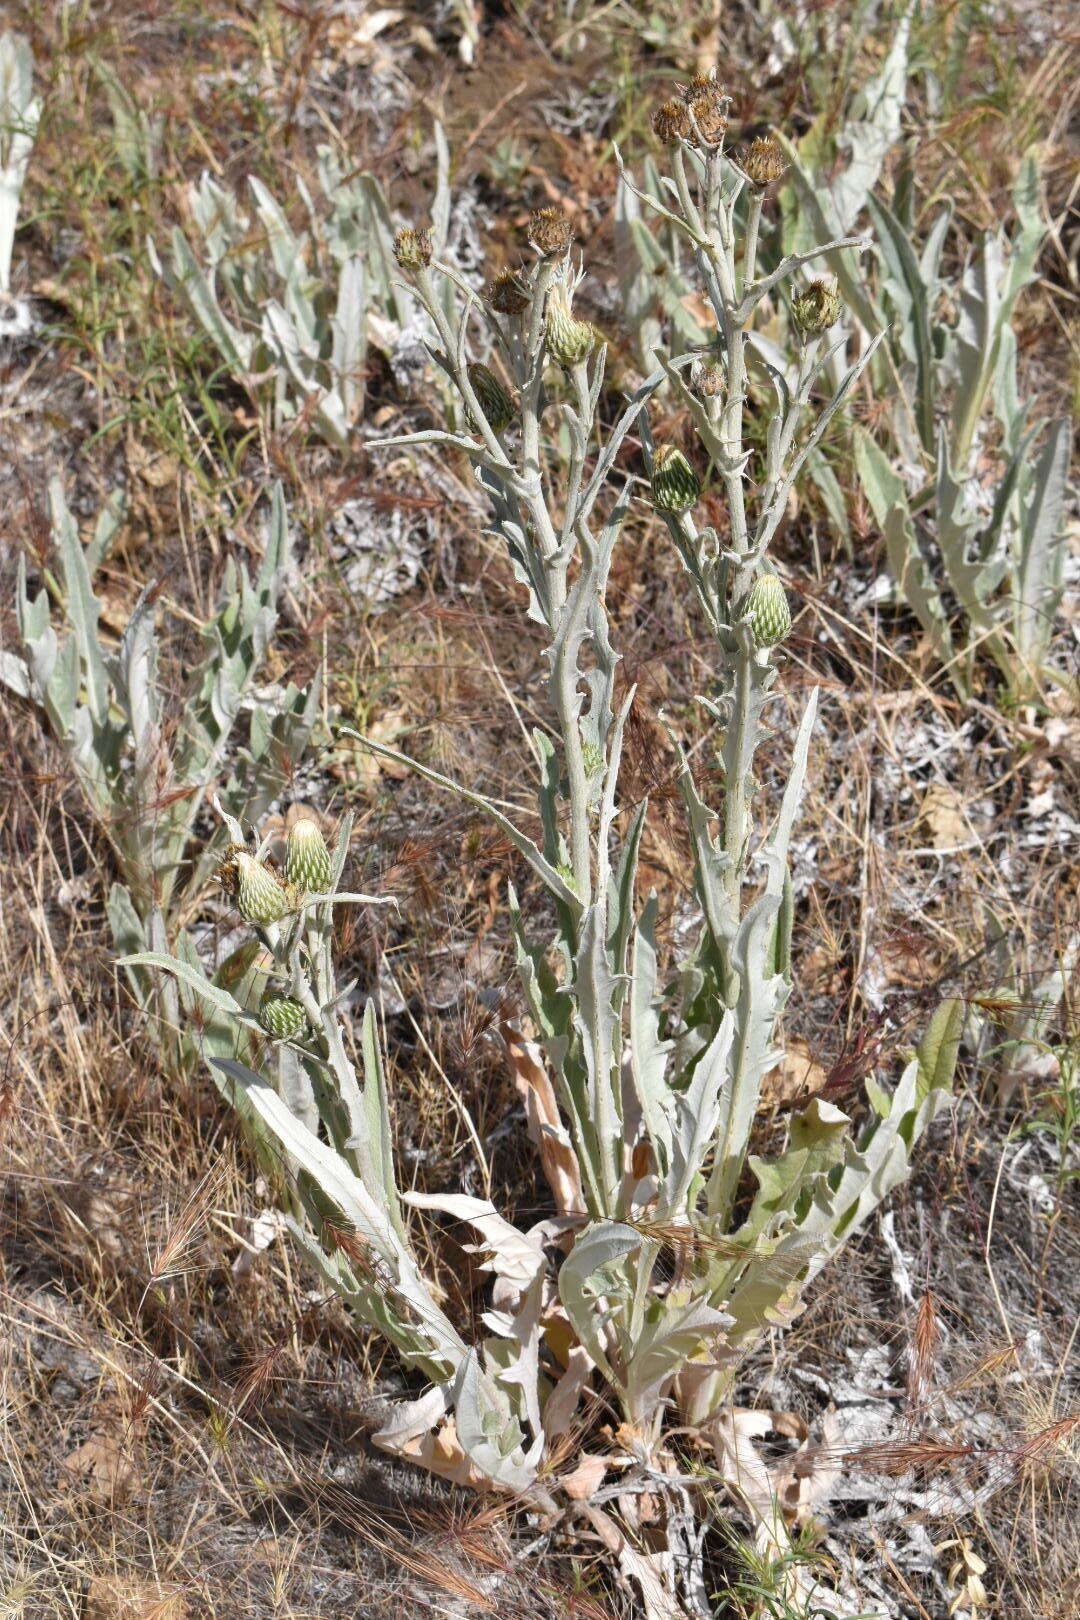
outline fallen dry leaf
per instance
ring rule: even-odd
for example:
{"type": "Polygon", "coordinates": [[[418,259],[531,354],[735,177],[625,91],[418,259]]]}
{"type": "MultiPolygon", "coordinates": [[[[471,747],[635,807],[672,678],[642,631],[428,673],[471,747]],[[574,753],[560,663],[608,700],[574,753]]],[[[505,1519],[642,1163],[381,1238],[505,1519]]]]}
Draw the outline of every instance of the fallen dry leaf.
{"type": "Polygon", "coordinates": [[[783,1059],[763,1078],[762,1099],[767,1104],[789,1103],[815,1095],[822,1090],[828,1079],[827,1072],[814,1058],[807,1044],[798,1038],[787,1041],[783,1059]]]}
{"type": "Polygon", "coordinates": [[[585,1214],[585,1205],[580,1169],[572,1143],[560,1118],[554,1090],[535,1044],[529,1041],[508,1021],[502,1027],[516,1087],[525,1105],[530,1139],[539,1151],[543,1168],[554,1197],[558,1215],[585,1214]]]}
{"type": "Polygon", "coordinates": [[[58,1471],[62,1488],[69,1490],[82,1489],[91,1500],[102,1503],[115,1503],[129,1497],[139,1481],[139,1472],[133,1460],[114,1433],[104,1430],[96,1430],[75,1450],[60,1462],[58,1471]]]}
{"type": "Polygon", "coordinates": [[[585,1454],[572,1472],[562,1477],[559,1483],[565,1494],[575,1501],[586,1501],[592,1497],[605,1479],[608,1466],[608,1459],[602,1456],[585,1454]]]}
{"type": "Polygon", "coordinates": [[[924,794],[917,818],[917,825],[925,830],[932,848],[940,850],[951,849],[970,840],[971,832],[965,811],[962,797],[954,787],[944,783],[931,783],[924,794]]]}

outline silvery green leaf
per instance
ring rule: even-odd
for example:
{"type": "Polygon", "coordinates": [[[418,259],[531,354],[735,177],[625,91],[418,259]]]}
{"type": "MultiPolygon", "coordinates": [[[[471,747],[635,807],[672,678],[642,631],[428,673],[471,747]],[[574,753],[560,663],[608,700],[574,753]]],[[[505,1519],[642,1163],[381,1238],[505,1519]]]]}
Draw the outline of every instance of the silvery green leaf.
{"type": "Polygon", "coordinates": [[[1024,657],[1037,668],[1042,662],[1051,637],[1054,616],[1060,602],[1067,543],[1060,531],[1071,446],[1071,424],[1063,418],[1053,424],[1030,477],[1030,492],[1021,505],[1016,597],[1017,601],[1016,624],[1017,641],[1024,657]]]}
{"type": "Polygon", "coordinates": [[[362,402],[363,369],[366,352],[366,318],[367,284],[363,259],[351,256],[341,267],[337,303],[331,325],[332,331],[331,367],[343,405],[343,414],[349,425],[354,421],[362,402]]]}
{"type": "Polygon", "coordinates": [[[884,534],[890,569],[903,596],[931,641],[942,663],[949,666],[954,664],[953,642],[944,605],[924,559],[913,524],[903,483],[884,453],[862,428],[855,431],[855,460],[859,478],[877,522],[884,534]]]}
{"type": "Polygon", "coordinates": [[[481,1473],[505,1489],[521,1492],[534,1483],[543,1447],[544,1435],[538,1435],[529,1449],[525,1450],[523,1433],[504,1392],[482,1371],[476,1349],[469,1349],[462,1359],[454,1389],[453,1398],[457,1436],[464,1452],[481,1473]]]}
{"type": "Polygon", "coordinates": [[[735,1016],[729,1008],[724,1014],[714,1037],[698,1058],[686,1086],[672,1092],[668,1109],[671,1124],[668,1168],[664,1179],[660,1214],[680,1219],[687,1215],[687,1200],[704,1167],[715,1139],[717,1160],[729,1152],[734,1120],[731,1095],[735,1082],[732,1048],[736,1035],[735,1016]],[[729,1096],[722,1096],[726,1086],[729,1096]]]}
{"type": "Polygon", "coordinates": [[[634,938],[630,998],[630,1048],[631,1072],[646,1131],[661,1177],[666,1178],[671,1167],[672,1151],[674,1092],[666,1083],[666,1071],[672,1043],[661,1039],[659,1009],[656,998],[657,972],[655,930],[658,908],[656,894],[650,894],[638,920],[634,938]]]}
{"type": "MultiPolygon", "coordinates": [[[[213,1058],[213,1066],[234,1081],[289,1156],[309,1175],[327,1201],[361,1237],[366,1239],[391,1268],[390,1279],[403,1300],[414,1311],[421,1327],[445,1362],[447,1374],[457,1368],[465,1352],[460,1336],[433,1300],[410,1250],[402,1243],[384,1208],[349,1168],[340,1155],[292,1116],[284,1102],[264,1079],[239,1062],[213,1058]]],[[[398,1345],[408,1355],[408,1346],[398,1345]]]]}
{"type": "Polygon", "coordinates": [[[32,677],[30,668],[25,660],[5,649],[0,649],[0,681],[20,698],[33,699],[37,696],[38,685],[32,677]]]}
{"type": "Polygon", "coordinates": [[[589,1227],[577,1239],[559,1271],[558,1284],[559,1296],[576,1333],[592,1360],[618,1388],[619,1381],[608,1360],[603,1299],[626,1294],[630,1288],[623,1263],[643,1246],[642,1234],[618,1222],[602,1221],[589,1227]]]}
{"type": "Polygon", "coordinates": [[[573,982],[577,1029],[588,1077],[587,1112],[599,1154],[603,1208],[612,1208],[622,1176],[623,1134],[621,1112],[621,1073],[615,1043],[618,1021],[615,1004],[618,985],[607,950],[602,918],[598,905],[590,905],[583,914],[573,982]]]}
{"type": "Polygon", "coordinates": [[[198,966],[162,952],[142,951],[119,957],[117,965],[126,968],[149,967],[170,973],[217,1010],[236,1018],[238,1022],[253,1022],[233,996],[222,987],[213,983],[198,966]]]}
{"type": "Polygon", "coordinates": [[[655,1419],[657,1409],[669,1396],[675,1380],[690,1360],[699,1361],[706,1357],[709,1364],[716,1365],[734,1318],[725,1312],[714,1308],[705,1298],[681,1290],[651,1303],[645,1313],[642,1329],[635,1337],[625,1376],[625,1396],[632,1418],[645,1424],[655,1419]]]}
{"type": "Polygon", "coordinates": [[[254,335],[242,331],[228,320],[221,308],[211,279],[205,275],[183,233],[177,227],[172,236],[171,285],[184,293],[193,311],[235,378],[242,378],[251,371],[255,342],[254,335]]]}
{"type": "Polygon", "coordinates": [[[542,1250],[501,1216],[490,1201],[462,1194],[425,1194],[410,1192],[403,1195],[403,1201],[411,1207],[439,1211],[474,1226],[484,1241],[471,1251],[482,1255],[481,1268],[493,1272],[524,1291],[544,1269],[545,1262],[542,1250]]]}
{"type": "Polygon", "coordinates": [[[59,553],[66,597],[65,605],[78,647],[87,691],[87,701],[95,725],[99,727],[106,721],[109,702],[109,683],[97,633],[100,605],[94,595],[85,556],[75,523],[67,506],[62,483],[57,476],[49,482],[49,498],[53,537],[59,553]]]}

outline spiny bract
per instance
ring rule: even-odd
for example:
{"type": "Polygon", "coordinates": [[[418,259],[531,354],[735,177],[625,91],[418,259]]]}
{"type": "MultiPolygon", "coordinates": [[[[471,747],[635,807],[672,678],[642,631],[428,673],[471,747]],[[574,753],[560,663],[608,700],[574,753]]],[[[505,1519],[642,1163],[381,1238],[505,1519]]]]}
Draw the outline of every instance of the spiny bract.
{"type": "Polygon", "coordinates": [[[552,290],[548,298],[546,340],[549,353],[563,367],[570,368],[586,360],[597,346],[597,332],[591,324],[577,319],[572,313],[569,297],[564,286],[558,283],[552,290]]]}
{"type": "Polygon", "coordinates": [[[679,514],[689,511],[700,498],[701,488],[697,475],[682,452],[676,446],[664,445],[657,449],[654,456],[651,488],[653,503],[658,510],[679,514]]]}
{"type": "Polygon", "coordinates": [[[263,996],[258,1013],[259,1022],[264,1031],[276,1039],[290,1039],[299,1035],[306,1025],[306,1014],[303,1006],[296,998],[270,993],[263,996]]]}
{"type": "Polygon", "coordinates": [[[265,925],[277,920],[289,909],[289,899],[283,885],[271,871],[248,853],[241,851],[234,856],[235,863],[237,908],[243,920],[254,925],[265,925]]]}
{"type": "Polygon", "coordinates": [[[773,646],[785,638],[791,626],[791,612],[785,591],[778,577],[771,573],[763,573],[755,579],[747,596],[744,614],[749,620],[756,644],[760,648],[773,646]]]}
{"type": "Polygon", "coordinates": [[[288,833],[285,870],[288,881],[304,892],[323,893],[329,890],[332,873],[330,856],[320,827],[312,817],[304,817],[294,822],[288,833]]]}

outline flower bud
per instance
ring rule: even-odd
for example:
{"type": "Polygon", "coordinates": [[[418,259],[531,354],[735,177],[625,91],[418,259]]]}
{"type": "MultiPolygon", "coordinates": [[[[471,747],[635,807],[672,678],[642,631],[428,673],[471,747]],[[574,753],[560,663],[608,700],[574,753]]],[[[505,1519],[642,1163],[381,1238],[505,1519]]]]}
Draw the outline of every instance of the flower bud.
{"type": "Polygon", "coordinates": [[[672,98],[656,107],[652,115],[652,128],[659,140],[666,146],[675,146],[682,140],[690,140],[693,132],[691,122],[686,103],[678,98],[672,98]]]}
{"type": "Polygon", "coordinates": [[[467,366],[467,372],[478,402],[490,426],[495,433],[501,433],[516,419],[517,407],[515,400],[491,370],[485,364],[473,363],[467,366]]]}
{"type": "Polygon", "coordinates": [[[546,313],[546,342],[549,353],[562,367],[569,368],[586,360],[596,347],[598,335],[592,324],[573,317],[569,296],[564,285],[558,283],[552,288],[548,297],[546,313]]]}
{"type": "Polygon", "coordinates": [[[556,207],[545,207],[531,213],[528,228],[528,239],[536,251],[544,258],[559,258],[567,252],[573,240],[573,231],[569,220],[562,210],[556,207]]]}
{"type": "Polygon", "coordinates": [[[760,137],[753,140],[742,156],[741,167],[748,180],[756,187],[763,188],[781,178],[788,168],[788,164],[778,143],[770,138],[760,137]]]}
{"type": "Polygon", "coordinates": [[[313,818],[306,816],[293,823],[287,836],[285,871],[286,879],[300,891],[314,893],[325,893],[329,891],[332,877],[331,859],[321,828],[313,818]]]}
{"type": "Polygon", "coordinates": [[[274,1038],[283,1040],[297,1037],[306,1027],[307,1017],[304,1007],[297,999],[269,992],[262,997],[258,1014],[258,1021],[265,1032],[274,1038]]]}
{"type": "Polygon", "coordinates": [[[393,244],[394,255],[397,263],[404,270],[415,273],[429,266],[432,260],[433,248],[430,234],[427,230],[405,227],[396,232],[393,244]]]}
{"type": "Polygon", "coordinates": [[[722,398],[725,388],[725,374],[721,365],[714,363],[708,363],[695,367],[692,379],[692,386],[695,392],[705,398],[722,398]]]}
{"type": "Polygon", "coordinates": [[[743,616],[749,620],[755,642],[759,648],[770,647],[784,640],[791,626],[791,613],[786,594],[779,578],[773,573],[761,573],[754,581],[744,603],[743,616]]]}
{"type": "Polygon", "coordinates": [[[795,325],[806,336],[819,336],[828,330],[838,319],[842,306],[839,294],[832,283],[823,279],[815,279],[793,296],[791,307],[792,317],[795,325]]]}
{"type": "Polygon", "coordinates": [[[511,269],[504,269],[496,274],[486,291],[487,301],[496,312],[509,315],[521,314],[528,306],[530,299],[529,291],[518,273],[511,269]]]}
{"type": "Polygon", "coordinates": [[[699,479],[683,453],[673,445],[659,446],[654,454],[651,490],[654,506],[661,511],[680,514],[689,511],[700,498],[701,489],[699,479]]]}
{"type": "Polygon", "coordinates": [[[263,926],[279,919],[289,909],[289,897],[279,879],[265,866],[245,851],[238,851],[233,858],[235,867],[237,908],[242,918],[250,924],[263,926]]]}
{"type": "Polygon", "coordinates": [[[714,76],[696,76],[684,92],[684,103],[693,122],[694,130],[693,137],[708,145],[716,145],[722,140],[728,121],[728,110],[730,99],[716,82],[714,76]]]}

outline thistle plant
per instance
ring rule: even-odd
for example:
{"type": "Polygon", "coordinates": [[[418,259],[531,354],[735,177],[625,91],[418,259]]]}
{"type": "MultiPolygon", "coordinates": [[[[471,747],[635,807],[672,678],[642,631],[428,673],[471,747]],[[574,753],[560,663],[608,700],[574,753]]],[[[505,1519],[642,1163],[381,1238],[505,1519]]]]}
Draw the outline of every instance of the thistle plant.
{"type": "MultiPolygon", "coordinates": [[[[222,853],[223,834],[209,840],[195,832],[210,793],[216,790],[230,811],[260,818],[278,797],[308,743],[318,712],[319,682],[302,691],[290,682],[272,704],[252,704],[254,686],[277,623],[278,604],[289,562],[289,535],[281,487],[273,491],[263,563],[254,581],[231,557],[225,567],[215,616],[201,627],[204,651],[188,678],[178,722],[169,714],[159,687],[158,590],[153,584],[143,589],[117,647],[110,646],[101,627],[102,605],[93,584],[124,519],[124,501],[116,496],[103,509],[89,543],[83,544],[57,479],[49,486],[55,566],[45,569],[39,590],[31,590],[25,558],[20,563],[16,608],[24,655],[2,654],[0,678],[19,694],[40,704],[56,738],[64,746],[87,807],[112,851],[118,875],[110,890],[107,907],[114,940],[120,952],[173,949],[184,961],[199,961],[191,928],[195,904],[222,853]],[[240,732],[244,707],[251,707],[245,735],[240,732]]],[[[129,977],[139,1001],[153,1013],[152,1028],[171,1074],[190,1074],[204,1045],[221,1035],[229,1052],[235,1051],[235,1031],[208,1025],[201,1044],[194,1043],[189,1023],[196,1002],[159,976],[133,970],[129,977]]],[[[252,955],[241,952],[220,969],[224,980],[251,982],[252,955]]]]}
{"type": "Polygon", "coordinates": [[[765,275],[756,270],[767,196],[755,187],[743,228],[738,222],[746,177],[725,155],[726,98],[710,78],[686,86],[687,132],[671,150],[668,219],[686,244],[723,339],[706,354],[664,357],[609,429],[600,425],[606,348],[575,304],[581,277],[567,220],[548,209],[531,218],[531,262],[479,297],[418,229],[399,235],[397,261],[437,335],[432,354],[459,398],[460,430],[438,428],[383,442],[465,455],[489,501],[492,531],[521,583],[523,611],[543,630],[552,728],[532,732],[540,838],[479,792],[368,738],[368,747],[487,812],[507,836],[546,895],[549,932],[538,936],[516,891],[508,895],[524,1004],[536,1035],[529,1060],[554,1090],[562,1117],[545,1138],[556,1215],[520,1232],[485,1197],[398,1194],[377,1021],[369,1006],[355,1038],[334,961],[333,919],[348,827],[337,838],[326,895],[298,887],[327,877],[316,833],[296,831],[279,881],[233,822],[229,884],[273,965],[261,1012],[247,1012],[189,962],[141,952],[128,967],[160,966],[241,1027],[259,1027],[296,1055],[311,1092],[290,1108],[258,1063],[211,1055],[216,1072],[273,1149],[297,1236],[357,1316],[379,1328],[432,1386],[384,1425],[378,1443],[454,1479],[551,1503],[554,1458],[588,1384],[608,1390],[647,1458],[657,1455],[671,1403],[715,1440],[719,1468],[730,1455],[722,1418],[740,1358],[762,1333],[796,1315],[805,1287],[905,1174],[917,1138],[946,1101],[959,1035],[960,1007],[944,1006],[893,1091],[871,1080],[863,1126],[820,1097],[793,1114],[784,1151],[763,1159],[749,1151],[762,1078],[777,1058],[778,1025],[791,983],[792,896],[787,849],[805,779],[816,694],[789,744],[788,782],[764,832],[753,768],[790,618],[789,600],[766,556],[800,465],[870,356],[849,369],[800,444],[796,432],[839,339],[806,329],[792,362],[795,386],[778,386],[763,475],[750,486],[744,437],[748,339],[763,298],[782,285],[806,292],[805,268],[836,243],[787,258],[765,275]],[[684,960],[660,963],[658,896],[638,897],[635,873],[649,805],[622,802],[619,769],[633,689],[619,702],[606,581],[622,525],[633,499],[642,498],[663,518],[716,650],[717,686],[701,700],[720,737],[723,801],[707,805],[685,756],[677,773],[695,858],[699,934],[684,960]],[[417,1257],[404,1213],[411,1203],[472,1224],[495,1285],[482,1336],[470,1344],[446,1317],[417,1257]],[[662,386],[684,403],[698,435],[692,450],[652,448],[647,407],[662,386]],[[732,516],[728,543],[694,521],[702,480],[693,463],[716,470],[732,516]],[[645,445],[644,478],[612,476],[632,428],[645,445]],[[711,389],[699,395],[688,366],[711,365],[711,389]],[[570,454],[555,449],[559,423],[570,454]]]}
{"type": "Polygon", "coordinates": [[[0,35],[0,298],[9,295],[12,252],[21,194],[40,116],[40,102],[33,92],[33,58],[28,40],[21,34],[6,32],[0,35]]]}
{"type": "MultiPolygon", "coordinates": [[[[512,1492],[545,1512],[556,1502],[565,1439],[590,1386],[622,1411],[625,1439],[647,1470],[658,1467],[671,1410],[713,1441],[718,1472],[733,1479],[742,1466],[727,1413],[740,1361],[762,1334],[795,1318],[807,1286],[905,1175],[918,1138],[948,1099],[963,1009],[946,1002],[892,1090],[872,1077],[862,1124],[819,1096],[792,1112],[783,1149],[762,1157],[750,1151],[763,1077],[779,1058],[780,1023],[792,981],[793,895],[787,853],[807,774],[816,692],[787,744],[786,784],[778,804],[763,804],[754,768],[791,623],[791,601],[768,555],[795,479],[875,349],[871,344],[821,400],[815,394],[847,344],[832,284],[814,273],[818,258],[856,241],[838,238],[758,266],[776,230],[769,191],[725,152],[728,100],[710,77],[677,92],[682,113],[657,197],[623,183],[673,231],[714,316],[715,340],[657,355],[649,376],[606,425],[604,340],[580,311],[583,275],[567,219],[547,208],[530,219],[527,265],[495,278],[483,298],[440,255],[441,232],[409,227],[396,238],[395,261],[431,325],[433,358],[457,399],[450,426],[383,441],[464,455],[489,503],[490,529],[522,587],[522,611],[542,630],[550,724],[532,731],[539,837],[478,791],[369,738],[366,745],[482,810],[503,830],[546,898],[535,910],[511,887],[508,899],[528,1034],[507,1030],[535,1085],[558,1101],[539,1141],[555,1212],[523,1232],[484,1196],[399,1192],[380,1030],[371,1004],[355,1026],[335,947],[335,908],[373,899],[341,889],[351,830],[346,817],[330,850],[313,816],[294,823],[280,872],[256,838],[266,798],[222,795],[219,831],[191,873],[189,903],[213,866],[251,936],[239,952],[252,976],[214,974],[192,943],[169,947],[162,926],[135,935],[122,964],[132,976],[163,974],[188,1012],[192,1038],[256,1139],[298,1240],[355,1316],[384,1335],[429,1387],[394,1411],[374,1439],[385,1448],[466,1485],[512,1492]],[[660,952],[660,897],[638,895],[637,865],[649,804],[625,802],[619,770],[635,689],[616,699],[617,652],[606,598],[611,560],[632,501],[642,501],[665,526],[714,651],[715,684],[700,697],[704,750],[716,749],[724,793],[710,804],[676,738],[677,777],[694,857],[697,932],[685,954],[669,961],[660,952]],[[495,1286],[475,1335],[451,1321],[410,1237],[410,1206],[471,1224],[495,1286]],[[770,294],[803,308],[784,367],[764,366],[776,395],[760,467],[750,481],[746,404],[756,322],[770,294]],[[659,390],[685,409],[694,442],[653,445],[648,408],[659,390]],[[697,521],[703,487],[715,479],[730,514],[725,540],[697,521]],[[633,433],[643,448],[639,473],[614,474],[633,433]]],[[[97,650],[85,554],[69,539],[64,599],[76,649],[57,658],[42,597],[21,607],[36,688],[103,803],[121,782],[184,782],[203,798],[228,724],[197,748],[198,770],[162,761],[159,735],[141,715],[131,660],[150,658],[142,604],[112,665],[97,650]]],[[[286,540],[280,495],[261,592],[241,591],[220,628],[265,647],[286,540]]],[[[171,883],[194,813],[184,800],[183,840],[144,846],[146,885],[160,913],[159,885],[171,883]]],[[[288,756],[307,738],[311,698],[286,704],[288,756]]],[[[770,1546],[786,1545],[780,1510],[761,1519],[770,1546]]]]}

